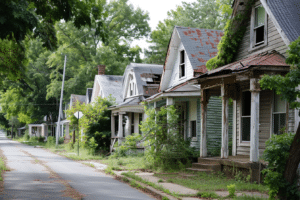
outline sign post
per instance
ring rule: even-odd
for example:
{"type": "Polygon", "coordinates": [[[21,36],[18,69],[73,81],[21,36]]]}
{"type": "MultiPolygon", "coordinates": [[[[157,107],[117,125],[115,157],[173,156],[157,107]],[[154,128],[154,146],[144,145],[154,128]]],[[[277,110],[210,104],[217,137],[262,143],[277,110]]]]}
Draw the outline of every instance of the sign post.
{"type": "Polygon", "coordinates": [[[74,115],[78,120],[78,150],[77,151],[79,157],[79,120],[83,115],[84,114],[80,111],[78,111],[74,113],[74,115]]]}

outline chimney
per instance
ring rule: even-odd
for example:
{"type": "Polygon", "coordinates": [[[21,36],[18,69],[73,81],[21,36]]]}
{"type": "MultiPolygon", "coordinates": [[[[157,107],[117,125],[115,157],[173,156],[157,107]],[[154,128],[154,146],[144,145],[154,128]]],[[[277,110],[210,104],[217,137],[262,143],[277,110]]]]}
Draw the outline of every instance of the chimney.
{"type": "Polygon", "coordinates": [[[98,65],[98,75],[105,75],[105,70],[106,66],[104,65],[98,65]]]}

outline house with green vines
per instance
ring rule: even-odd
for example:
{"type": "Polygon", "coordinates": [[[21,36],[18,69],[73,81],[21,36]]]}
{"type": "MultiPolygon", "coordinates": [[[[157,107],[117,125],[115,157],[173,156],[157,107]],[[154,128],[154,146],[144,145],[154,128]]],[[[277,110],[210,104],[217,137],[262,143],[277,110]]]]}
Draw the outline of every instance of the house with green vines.
{"type": "MultiPolygon", "coordinates": [[[[145,100],[156,109],[167,106],[174,105],[178,112],[179,118],[178,131],[185,140],[189,138],[191,139],[191,146],[195,147],[198,152],[200,149],[200,125],[201,119],[200,112],[201,108],[200,101],[200,95],[201,88],[200,84],[189,84],[190,80],[198,76],[207,72],[206,62],[217,54],[217,46],[223,34],[224,31],[175,26],[171,36],[166,57],[162,76],[158,93],[145,100]]],[[[210,99],[208,104],[207,119],[207,142],[208,154],[211,156],[216,156],[220,154],[221,144],[221,101],[220,97],[215,96],[210,99]]],[[[230,111],[230,120],[232,120],[232,108],[230,111]]],[[[229,138],[232,134],[231,128],[229,131],[229,138]]]]}
{"type": "Polygon", "coordinates": [[[233,9],[232,18],[225,28],[224,35],[218,45],[218,54],[207,62],[206,65],[209,70],[190,81],[190,84],[201,85],[201,98],[200,105],[201,109],[200,148],[200,157],[205,158],[209,156],[208,151],[208,139],[209,134],[208,127],[208,109],[209,101],[215,96],[221,97],[222,101],[221,112],[222,112],[221,135],[221,160],[215,164],[228,165],[232,164],[224,162],[224,159],[230,159],[229,152],[229,143],[232,143],[232,155],[237,158],[242,158],[243,162],[248,162],[250,165],[238,165],[249,169],[256,170],[256,175],[252,176],[252,180],[259,180],[260,158],[265,148],[265,142],[274,134],[280,134],[285,130],[289,132],[295,132],[299,121],[299,117],[298,112],[290,108],[289,104],[281,99],[274,91],[261,89],[259,82],[264,75],[274,75],[278,74],[284,76],[291,68],[285,61],[287,54],[288,45],[299,37],[300,33],[300,24],[299,15],[300,2],[296,0],[285,1],[273,0],[235,0],[233,4],[233,9]],[[230,103],[231,99],[233,106],[233,122],[230,121],[230,103]],[[232,122],[232,138],[229,137],[229,131],[232,122]]]}

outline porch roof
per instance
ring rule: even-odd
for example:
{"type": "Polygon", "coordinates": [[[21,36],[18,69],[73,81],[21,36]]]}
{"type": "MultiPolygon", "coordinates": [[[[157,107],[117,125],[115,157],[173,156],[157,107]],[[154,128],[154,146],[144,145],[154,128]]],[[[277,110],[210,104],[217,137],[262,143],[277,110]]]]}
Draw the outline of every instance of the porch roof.
{"type": "Polygon", "coordinates": [[[271,51],[273,52],[265,52],[253,55],[243,59],[212,70],[207,72],[204,74],[200,75],[192,80],[199,80],[201,83],[201,79],[208,77],[223,75],[228,74],[232,74],[240,72],[245,71],[253,67],[263,67],[261,66],[269,67],[271,70],[271,67],[290,67],[290,65],[286,64],[285,61],[285,57],[275,51],[271,51]]]}

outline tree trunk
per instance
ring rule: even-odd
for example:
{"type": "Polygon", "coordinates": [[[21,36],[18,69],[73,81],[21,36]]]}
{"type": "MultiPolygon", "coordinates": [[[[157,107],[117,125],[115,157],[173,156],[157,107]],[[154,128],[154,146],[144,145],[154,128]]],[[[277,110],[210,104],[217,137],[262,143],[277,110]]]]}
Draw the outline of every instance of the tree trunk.
{"type": "MultiPolygon", "coordinates": [[[[298,128],[295,136],[291,145],[289,152],[289,156],[288,158],[285,166],[284,177],[288,183],[293,184],[297,175],[297,170],[299,165],[300,159],[300,147],[299,149],[300,143],[300,121],[298,127],[298,128]]],[[[279,192],[280,199],[286,199],[286,197],[283,197],[279,192]]]]}
{"type": "Polygon", "coordinates": [[[13,139],[13,125],[11,129],[12,131],[11,130],[12,135],[11,133],[11,139],[13,139]]]}
{"type": "Polygon", "coordinates": [[[75,144],[75,130],[74,128],[72,137],[73,141],[73,144],[75,144]]]}

